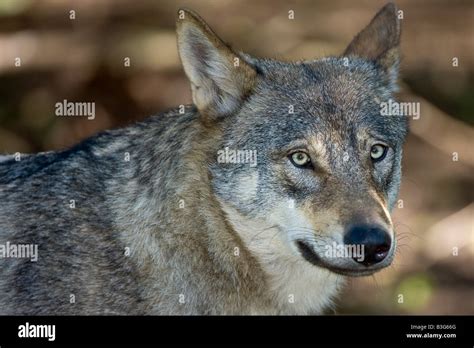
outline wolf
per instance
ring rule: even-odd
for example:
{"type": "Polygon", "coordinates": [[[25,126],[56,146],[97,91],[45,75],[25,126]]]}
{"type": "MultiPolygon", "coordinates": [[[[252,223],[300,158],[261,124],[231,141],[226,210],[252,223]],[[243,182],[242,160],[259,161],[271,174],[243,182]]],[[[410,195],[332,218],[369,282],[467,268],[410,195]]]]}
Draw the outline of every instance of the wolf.
{"type": "Polygon", "coordinates": [[[333,304],[347,277],[370,275],[391,264],[396,246],[390,211],[395,205],[400,184],[402,148],[408,129],[406,117],[380,115],[380,104],[395,98],[400,58],[400,23],[395,5],[389,2],[338,56],[294,62],[258,58],[233,50],[195,13],[185,8],[178,11],[177,34],[179,56],[191,86],[193,104],[167,111],[121,129],[107,130],[62,151],[3,157],[0,163],[0,245],[37,245],[37,261],[0,253],[0,315],[234,315],[323,314],[333,304]],[[254,161],[232,160],[231,153],[257,154],[254,161]],[[353,248],[334,253],[335,246],[353,248]],[[353,255],[350,250],[363,250],[363,255],[353,255]]]}

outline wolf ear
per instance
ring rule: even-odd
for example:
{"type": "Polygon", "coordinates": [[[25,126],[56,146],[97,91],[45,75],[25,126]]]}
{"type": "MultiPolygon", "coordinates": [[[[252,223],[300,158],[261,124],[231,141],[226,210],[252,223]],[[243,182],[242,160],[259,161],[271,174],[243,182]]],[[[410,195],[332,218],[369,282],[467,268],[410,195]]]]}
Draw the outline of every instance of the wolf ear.
{"type": "Polygon", "coordinates": [[[346,49],[343,56],[354,56],[374,61],[384,68],[389,74],[391,82],[396,83],[400,56],[399,52],[400,36],[401,32],[400,23],[398,16],[398,10],[395,4],[389,3],[382,8],[374,17],[370,23],[355,37],[346,49]]]}
{"type": "Polygon", "coordinates": [[[202,114],[214,119],[231,113],[238,109],[242,102],[251,92],[253,88],[256,74],[256,70],[234,52],[221,40],[217,36],[199,16],[187,9],[180,9],[178,13],[177,30],[179,55],[186,74],[191,84],[193,101],[202,114]]]}

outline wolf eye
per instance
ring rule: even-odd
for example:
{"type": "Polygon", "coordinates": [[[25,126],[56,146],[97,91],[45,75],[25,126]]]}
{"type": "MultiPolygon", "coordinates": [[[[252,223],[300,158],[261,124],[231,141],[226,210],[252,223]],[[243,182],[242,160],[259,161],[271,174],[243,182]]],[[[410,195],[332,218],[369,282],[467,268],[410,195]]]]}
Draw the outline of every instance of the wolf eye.
{"type": "Polygon", "coordinates": [[[376,144],[371,147],[371,151],[370,155],[373,162],[377,162],[382,161],[385,157],[387,153],[388,147],[384,145],[380,144],[376,144]]]}
{"type": "Polygon", "coordinates": [[[289,156],[290,160],[294,166],[301,168],[309,168],[313,165],[311,165],[311,160],[309,156],[309,155],[304,152],[294,152],[289,156]]]}

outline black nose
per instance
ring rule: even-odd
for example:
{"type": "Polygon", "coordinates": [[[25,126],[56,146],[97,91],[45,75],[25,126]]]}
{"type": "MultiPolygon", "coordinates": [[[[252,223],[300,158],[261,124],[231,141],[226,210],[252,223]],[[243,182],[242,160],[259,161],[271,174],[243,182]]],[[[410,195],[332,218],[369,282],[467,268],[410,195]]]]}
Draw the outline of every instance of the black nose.
{"type": "Polygon", "coordinates": [[[385,259],[389,252],[391,244],[391,239],[389,233],[380,227],[371,225],[354,225],[347,231],[344,237],[344,244],[349,245],[356,246],[358,245],[363,246],[363,257],[352,257],[358,262],[368,267],[380,262],[385,259]]]}

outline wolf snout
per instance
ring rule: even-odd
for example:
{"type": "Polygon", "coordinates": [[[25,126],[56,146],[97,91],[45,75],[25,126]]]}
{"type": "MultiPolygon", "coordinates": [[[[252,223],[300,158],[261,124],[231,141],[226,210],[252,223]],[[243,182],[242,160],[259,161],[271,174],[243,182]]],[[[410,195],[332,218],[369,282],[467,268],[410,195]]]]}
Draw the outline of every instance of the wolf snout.
{"type": "Polygon", "coordinates": [[[355,261],[368,267],[381,262],[388,256],[391,248],[391,238],[389,232],[379,226],[374,225],[358,224],[350,227],[344,236],[344,245],[361,246],[363,251],[363,257],[352,257],[355,261]]]}

